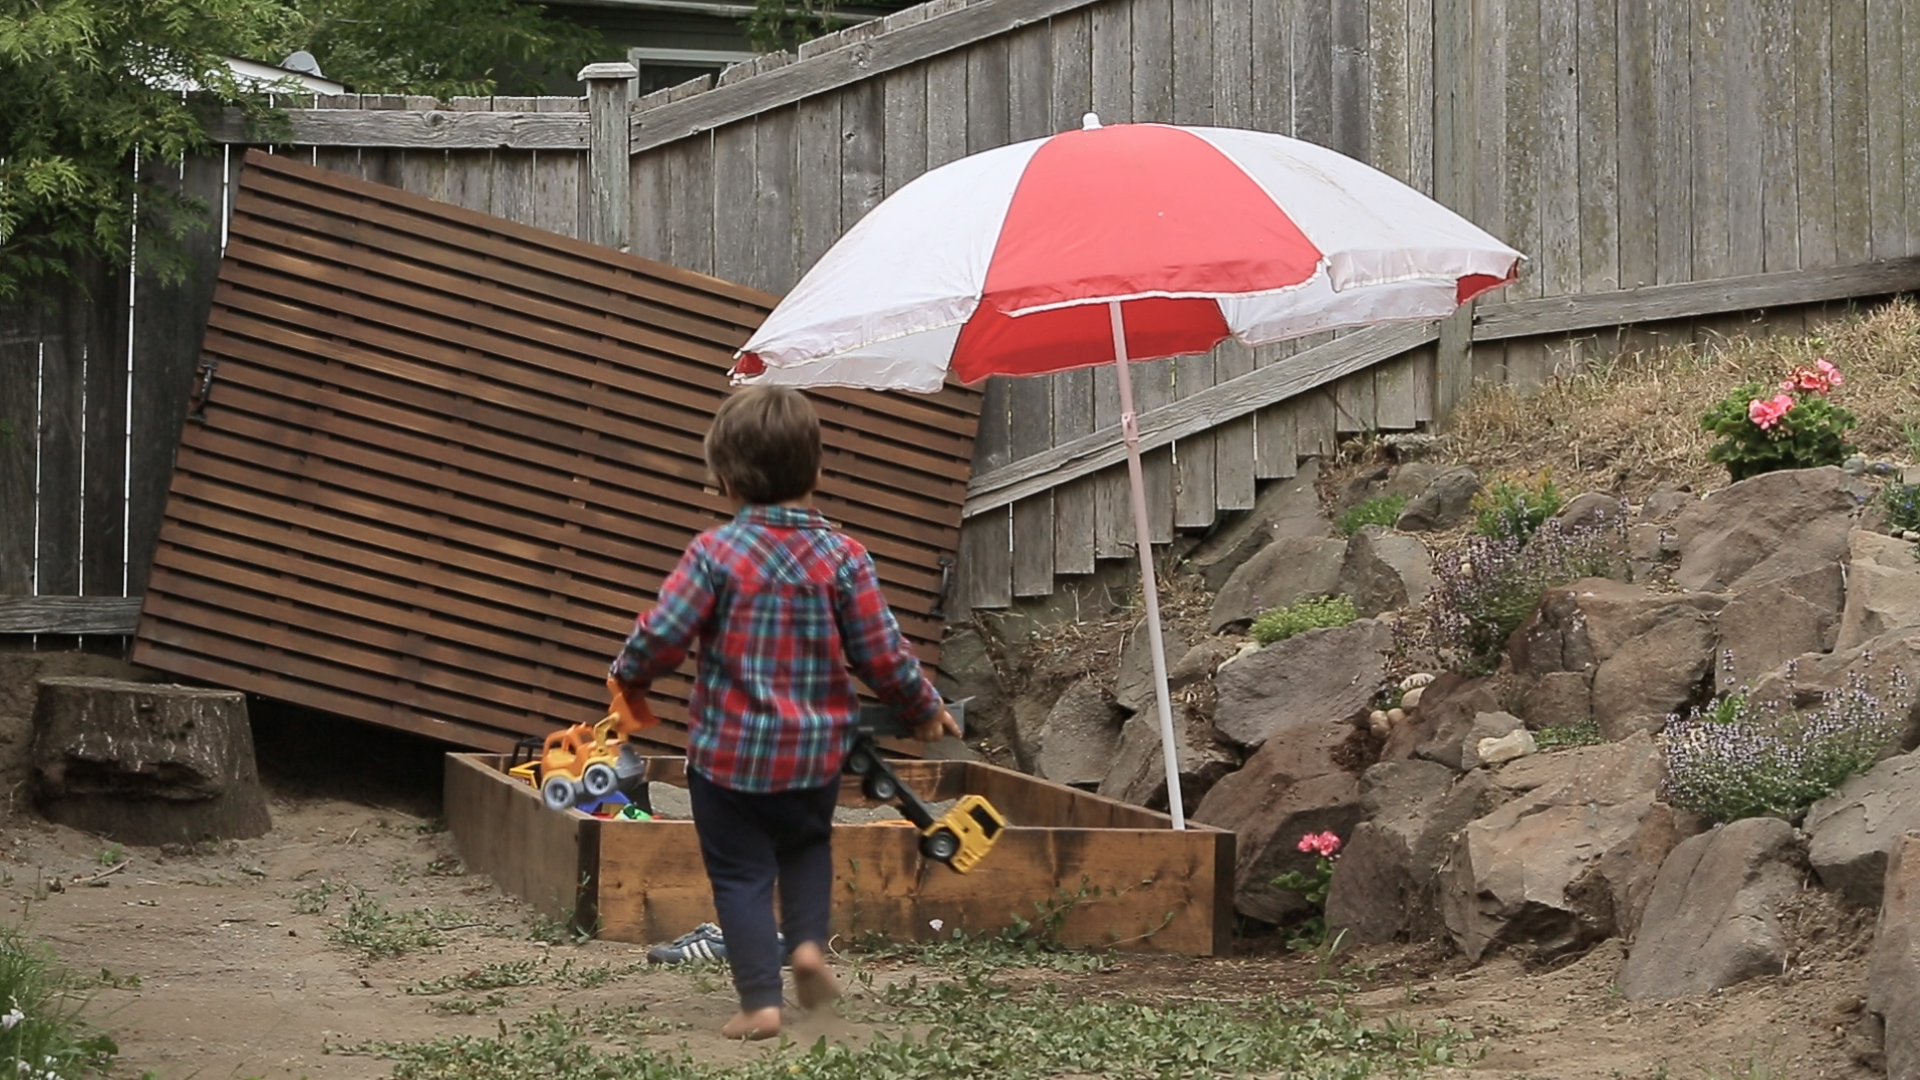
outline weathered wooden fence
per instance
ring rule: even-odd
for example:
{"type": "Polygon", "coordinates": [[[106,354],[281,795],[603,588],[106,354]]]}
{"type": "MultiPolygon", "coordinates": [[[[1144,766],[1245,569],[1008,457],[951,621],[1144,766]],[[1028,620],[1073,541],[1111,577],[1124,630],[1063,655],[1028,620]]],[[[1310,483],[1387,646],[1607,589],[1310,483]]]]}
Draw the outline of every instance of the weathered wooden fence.
{"type": "MultiPolygon", "coordinates": [[[[294,115],[295,153],[329,167],[778,293],[878,200],[921,172],[966,153],[1076,125],[1082,117],[1249,126],[1294,134],[1364,159],[1461,211],[1533,257],[1516,287],[1439,328],[1392,328],[1154,364],[1138,379],[1157,537],[1204,526],[1348,431],[1410,429],[1442,413],[1478,379],[1534,384],[1594,353],[1714,335],[1765,314],[1771,327],[1798,327],[1805,305],[1920,289],[1920,14],[1920,0],[940,0],[628,105],[609,72],[584,99],[322,101],[294,115]]],[[[173,291],[103,277],[90,298],[1,316],[0,434],[0,595],[138,594],[211,284],[218,237],[205,238],[206,275],[173,291]]],[[[1098,370],[989,386],[963,543],[964,597],[978,607],[1004,604],[1129,550],[1112,373],[1098,370]]],[[[188,162],[182,183],[212,195],[231,187],[225,163],[188,162]]]]}
{"type": "MultiPolygon", "coordinates": [[[[1296,456],[1326,452],[1341,433],[1412,428],[1442,411],[1477,379],[1535,384],[1591,352],[1722,331],[1732,323],[1709,316],[1920,287],[1910,256],[1920,249],[1920,2],[1905,0],[977,0],[937,0],[869,25],[641,100],[632,118],[632,244],[636,252],[781,292],[875,202],[922,172],[963,154],[1076,126],[1088,110],[1104,119],[1246,126],[1292,134],[1362,159],[1453,206],[1533,257],[1518,286],[1436,333],[1384,330],[1251,351],[1230,342],[1208,356],[1147,365],[1135,385],[1154,443],[1146,472],[1156,540],[1251,504],[1258,481],[1293,474],[1296,456]]],[[[961,561],[970,602],[1000,606],[1127,551],[1133,535],[1119,467],[1117,399],[1111,372],[1097,370],[990,386],[961,561]]]]}

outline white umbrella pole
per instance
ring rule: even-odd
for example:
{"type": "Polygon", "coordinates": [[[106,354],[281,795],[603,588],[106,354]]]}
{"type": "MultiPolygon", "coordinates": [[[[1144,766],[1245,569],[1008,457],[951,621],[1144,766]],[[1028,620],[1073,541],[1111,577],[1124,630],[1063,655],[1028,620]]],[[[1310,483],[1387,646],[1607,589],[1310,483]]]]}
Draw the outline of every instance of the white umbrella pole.
{"type": "Polygon", "coordinates": [[[1139,436],[1131,389],[1130,370],[1120,301],[1109,302],[1116,361],[1124,443],[1126,447],[1138,549],[1157,704],[1160,722],[1170,812],[1175,830],[1186,828],[1180,778],[1162,633],[1139,446],[1139,436]]]}

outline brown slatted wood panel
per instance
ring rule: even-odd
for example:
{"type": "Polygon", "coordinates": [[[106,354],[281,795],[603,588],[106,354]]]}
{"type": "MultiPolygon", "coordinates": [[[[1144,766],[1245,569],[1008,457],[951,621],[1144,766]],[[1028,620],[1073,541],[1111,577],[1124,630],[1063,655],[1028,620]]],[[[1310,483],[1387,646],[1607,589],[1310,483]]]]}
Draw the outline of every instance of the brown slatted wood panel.
{"type": "MultiPolygon", "coordinates": [[[[604,668],[692,535],[725,519],[729,508],[708,486],[700,441],[724,393],[731,355],[778,300],[775,296],[255,151],[246,160],[203,352],[219,365],[203,415],[185,426],[134,648],[134,660],[160,670],[490,750],[604,712],[604,668]]],[[[955,553],[979,410],[978,393],[953,387],[934,397],[835,391],[816,394],[827,452],[820,508],[873,552],[890,601],[923,660],[937,662],[941,562],[955,553]]],[[[690,668],[659,683],[662,745],[680,747],[690,668]]]]}

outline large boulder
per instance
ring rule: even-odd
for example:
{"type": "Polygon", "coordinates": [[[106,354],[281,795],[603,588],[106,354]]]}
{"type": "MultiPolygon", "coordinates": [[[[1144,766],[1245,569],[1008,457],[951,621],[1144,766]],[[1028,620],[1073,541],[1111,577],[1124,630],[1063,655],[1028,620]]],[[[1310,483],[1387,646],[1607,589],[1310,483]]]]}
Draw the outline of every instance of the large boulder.
{"type": "Polygon", "coordinates": [[[256,764],[244,695],[237,692],[87,677],[41,678],[34,717],[34,771],[38,806],[48,819],[131,844],[153,845],[256,837],[269,831],[271,823],[256,764]]]}
{"type": "Polygon", "coordinates": [[[1472,514],[1472,501],[1481,489],[1481,480],[1472,468],[1461,466],[1446,471],[1434,477],[1403,509],[1396,523],[1396,528],[1405,531],[1440,531],[1450,529],[1464,523],[1472,514]]]}
{"type": "MultiPolygon", "coordinates": [[[[1758,700],[1789,702],[1803,708],[1818,707],[1826,696],[1845,690],[1856,681],[1895,710],[1905,708],[1920,684],[1920,626],[1898,629],[1852,649],[1803,655],[1766,674],[1753,684],[1751,696],[1758,700]]],[[[1920,704],[1908,710],[1908,727],[1899,747],[1906,751],[1920,746],[1920,704]]]]}
{"type": "Polygon", "coordinates": [[[1217,696],[1214,725],[1221,737],[1242,747],[1257,748],[1275,734],[1295,726],[1347,719],[1367,707],[1384,684],[1387,658],[1394,644],[1390,625],[1378,620],[1364,619],[1344,626],[1310,630],[1266,647],[1222,668],[1214,679],[1217,696]]]}
{"type": "Polygon", "coordinates": [[[1659,865],[1683,836],[1684,827],[1657,795],[1664,771],[1663,754],[1646,732],[1636,732],[1622,742],[1524,758],[1509,768],[1523,767],[1535,787],[1461,829],[1441,881],[1442,909],[1449,934],[1467,958],[1476,962],[1496,947],[1527,946],[1549,956],[1577,949],[1637,925],[1659,865]]]}
{"type": "Polygon", "coordinates": [[[1830,652],[1837,640],[1845,588],[1840,564],[1834,563],[1795,575],[1776,578],[1745,587],[1730,598],[1718,617],[1716,651],[1722,659],[1716,668],[1716,691],[1724,693],[1748,687],[1788,661],[1805,654],[1830,652]]]}
{"type": "Polygon", "coordinates": [[[1509,795],[1495,787],[1484,772],[1461,777],[1445,766],[1423,760],[1376,763],[1361,776],[1362,811],[1366,816],[1341,851],[1325,907],[1328,928],[1347,931],[1356,942],[1369,943],[1437,938],[1445,932],[1438,905],[1438,876],[1455,835],[1471,821],[1490,812],[1509,795]]]}
{"type": "Polygon", "coordinates": [[[1362,617],[1372,617],[1388,611],[1407,610],[1423,601],[1435,583],[1429,549],[1416,538],[1374,526],[1366,526],[1356,532],[1346,545],[1335,591],[1349,596],[1362,617]]]}
{"type": "Polygon", "coordinates": [[[942,644],[940,665],[934,676],[935,687],[949,701],[968,700],[966,712],[970,733],[977,731],[1006,732],[1011,727],[1011,705],[997,665],[981,634],[973,629],[960,629],[950,633],[942,644]]]}
{"type": "MultiPolygon", "coordinates": [[[[1156,690],[1151,654],[1151,639],[1144,622],[1133,628],[1127,635],[1120,654],[1112,696],[1122,708],[1132,711],[1155,708],[1156,690]]],[[[1176,629],[1162,626],[1163,657],[1169,673],[1169,686],[1173,686],[1175,665],[1186,656],[1189,646],[1176,629]]]]}
{"type": "Polygon", "coordinates": [[[1335,528],[1322,513],[1316,488],[1320,469],[1316,458],[1301,463],[1297,476],[1276,481],[1257,497],[1253,510],[1223,527],[1199,545],[1189,558],[1189,565],[1200,575],[1208,591],[1218,593],[1236,571],[1262,549],[1278,540],[1334,538],[1335,528]]]}
{"type": "Polygon", "coordinates": [[[1595,577],[1545,591],[1536,610],[1514,635],[1509,651],[1522,709],[1551,700],[1557,715],[1526,717],[1538,724],[1561,725],[1588,717],[1569,714],[1584,701],[1606,737],[1617,740],[1634,731],[1655,731],[1696,697],[1714,667],[1714,617],[1725,604],[1725,597],[1712,594],[1653,593],[1644,587],[1595,577]],[[1566,674],[1586,677],[1584,695],[1577,679],[1554,678],[1566,674]]]}
{"type": "MultiPolygon", "coordinates": [[[[1169,681],[1177,697],[1173,704],[1183,805],[1194,806],[1217,781],[1235,769],[1240,759],[1231,747],[1215,739],[1210,711],[1189,702],[1186,690],[1196,687],[1205,695],[1205,681],[1224,657],[1224,644],[1215,638],[1195,646],[1175,664],[1169,681]]],[[[1160,810],[1168,805],[1162,738],[1157,706],[1150,701],[1125,722],[1109,768],[1098,789],[1100,795],[1160,810]]]]}
{"type": "Polygon", "coordinates": [[[1846,559],[1852,516],[1864,497],[1865,488],[1836,467],[1775,471],[1738,482],[1686,507],[1674,521],[1682,558],[1672,580],[1682,589],[1710,592],[1734,592],[1771,579],[1793,577],[1846,559]]]}
{"type": "Polygon", "coordinates": [[[1337,592],[1348,543],[1329,537],[1284,537],[1266,545],[1236,569],[1217,592],[1209,613],[1209,624],[1215,631],[1244,626],[1269,609],[1287,606],[1299,600],[1328,595],[1337,592]]]}
{"type": "Polygon", "coordinates": [[[1452,769],[1460,769],[1462,748],[1478,715],[1501,710],[1501,699],[1493,679],[1481,678],[1468,680],[1452,673],[1443,673],[1423,690],[1418,709],[1408,721],[1394,728],[1382,750],[1381,760],[1392,761],[1413,757],[1442,764],[1452,769]]]}
{"type": "Polygon", "coordinates": [[[1920,1080],[1920,834],[1909,833],[1899,838],[1892,847],[1869,967],[1867,1009],[1883,1030],[1885,1067],[1889,1080],[1920,1080]]]}
{"type": "Polygon", "coordinates": [[[1600,492],[1585,492],[1568,501],[1550,520],[1556,523],[1563,533],[1621,527],[1627,518],[1628,508],[1625,502],[1616,496],[1600,492]]]}
{"type": "Polygon", "coordinates": [[[1662,864],[1618,985],[1629,1000],[1661,1000],[1700,995],[1781,970],[1788,945],[1778,915],[1784,901],[1798,892],[1807,866],[1801,837],[1789,823],[1773,818],[1745,819],[1683,841],[1662,864]]]}
{"type": "Polygon", "coordinates": [[[1866,772],[1850,778],[1831,795],[1814,804],[1807,813],[1803,827],[1810,837],[1809,859],[1822,884],[1864,908],[1879,906],[1891,848],[1906,831],[1920,829],[1920,754],[1907,754],[1885,760],[1866,772]]]}
{"type": "Polygon", "coordinates": [[[1064,693],[1048,713],[1042,729],[1029,741],[1035,775],[1059,783],[1073,785],[1097,785],[1106,775],[1119,740],[1124,714],[1105,690],[1091,677],[1078,681],[1064,693]]]}
{"type": "Polygon", "coordinates": [[[1851,534],[1846,583],[1846,597],[1835,648],[1852,649],[1891,631],[1920,625],[1920,560],[1915,560],[1914,544],[1878,533],[1858,529],[1851,534]]]}
{"type": "Polygon", "coordinates": [[[1273,878],[1289,870],[1308,871],[1316,857],[1298,850],[1298,842],[1305,833],[1331,831],[1345,840],[1362,818],[1358,777],[1345,767],[1346,748],[1358,730],[1342,721],[1324,720],[1291,726],[1283,737],[1269,740],[1239,770],[1216,783],[1192,814],[1194,820],[1236,833],[1235,906],[1242,915],[1274,924],[1308,909],[1306,901],[1297,893],[1273,885],[1273,878]]]}

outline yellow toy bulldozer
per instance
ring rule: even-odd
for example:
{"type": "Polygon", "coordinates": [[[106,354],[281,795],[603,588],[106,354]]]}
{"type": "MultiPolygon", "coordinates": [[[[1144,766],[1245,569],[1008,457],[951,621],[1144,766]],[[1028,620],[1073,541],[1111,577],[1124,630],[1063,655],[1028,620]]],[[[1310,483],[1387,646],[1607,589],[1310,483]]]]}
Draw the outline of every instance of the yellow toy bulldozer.
{"type": "Polygon", "coordinates": [[[630,702],[613,679],[607,680],[612,699],[607,716],[593,724],[576,724],[546,736],[538,758],[512,764],[508,773],[539,789],[546,806],[564,811],[580,803],[604,798],[644,774],[645,765],[636,748],[627,742],[629,737],[659,722],[643,702],[630,702]]]}
{"type": "MultiPolygon", "coordinates": [[[[855,726],[855,741],[845,760],[844,772],[862,777],[862,791],[876,802],[897,802],[899,810],[920,833],[919,849],[924,857],[943,863],[958,873],[968,873],[984,858],[1008,823],[983,795],[965,794],[945,813],[936,819],[930,807],[898,777],[879,752],[874,740],[878,737],[901,736],[911,734],[884,705],[864,705],[855,726]]],[[[949,712],[964,726],[964,701],[948,703],[949,712]]]]}

